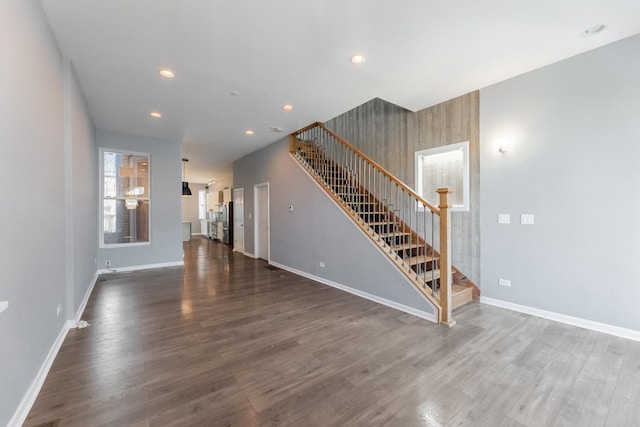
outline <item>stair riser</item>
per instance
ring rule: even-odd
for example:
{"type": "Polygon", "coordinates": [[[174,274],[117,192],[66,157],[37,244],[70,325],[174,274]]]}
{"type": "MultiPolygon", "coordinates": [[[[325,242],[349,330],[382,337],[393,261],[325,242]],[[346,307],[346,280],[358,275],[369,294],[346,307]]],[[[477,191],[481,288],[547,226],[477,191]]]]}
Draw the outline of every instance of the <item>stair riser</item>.
{"type": "Polygon", "coordinates": [[[372,203],[352,203],[348,201],[346,203],[356,212],[364,212],[362,213],[371,212],[375,212],[378,210],[374,204],[372,203]]]}
{"type": "Polygon", "coordinates": [[[347,195],[339,194],[340,198],[347,203],[354,204],[365,204],[371,202],[369,196],[354,194],[347,195]]]}
{"type": "Polygon", "coordinates": [[[395,227],[393,223],[387,223],[385,224],[376,224],[370,225],[372,229],[377,233],[375,234],[387,234],[394,231],[395,228],[397,231],[397,227],[395,227]]]}
{"type": "Polygon", "coordinates": [[[387,214],[379,213],[369,213],[363,212],[358,215],[366,222],[378,222],[387,220],[387,214]]]}
{"type": "Polygon", "coordinates": [[[362,195],[362,194],[352,187],[347,185],[342,184],[342,185],[331,183],[330,182],[330,186],[337,194],[358,195],[362,195]]]}
{"type": "Polygon", "coordinates": [[[398,235],[394,236],[385,236],[381,238],[389,245],[398,245],[411,242],[410,241],[410,236],[406,235],[398,235]]]}
{"type": "Polygon", "coordinates": [[[394,250],[399,257],[404,259],[420,255],[423,255],[425,251],[424,247],[420,246],[421,247],[413,247],[409,249],[404,249],[400,250],[394,249],[394,250]]]}

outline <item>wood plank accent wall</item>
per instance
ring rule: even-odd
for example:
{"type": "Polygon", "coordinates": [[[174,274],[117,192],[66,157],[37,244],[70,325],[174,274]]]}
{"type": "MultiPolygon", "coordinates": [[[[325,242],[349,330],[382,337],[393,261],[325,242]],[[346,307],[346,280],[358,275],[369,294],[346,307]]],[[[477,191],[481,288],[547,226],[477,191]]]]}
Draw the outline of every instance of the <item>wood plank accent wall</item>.
{"type": "Polygon", "coordinates": [[[415,188],[414,152],[421,150],[465,141],[469,141],[470,170],[470,212],[452,212],[452,263],[475,283],[480,285],[480,233],[479,208],[480,204],[479,125],[479,90],[414,113],[380,99],[374,99],[360,106],[326,122],[326,126],[354,145],[411,187],[415,188]]]}

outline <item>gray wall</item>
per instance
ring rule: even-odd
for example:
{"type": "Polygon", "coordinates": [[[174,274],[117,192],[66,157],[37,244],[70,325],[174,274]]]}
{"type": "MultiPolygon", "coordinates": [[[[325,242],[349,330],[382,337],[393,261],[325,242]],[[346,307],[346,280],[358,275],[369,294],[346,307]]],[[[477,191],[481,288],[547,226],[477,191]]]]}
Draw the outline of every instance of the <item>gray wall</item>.
{"type": "Polygon", "coordinates": [[[640,194],[637,187],[640,182],[640,125],[640,36],[636,36],[523,75],[481,90],[480,99],[481,158],[482,290],[483,296],[640,331],[640,265],[640,194]],[[535,213],[535,226],[519,225],[520,213],[535,213]],[[511,225],[497,225],[497,213],[511,213],[511,225]],[[499,277],[511,280],[511,288],[497,286],[499,277]],[[509,151],[504,154],[497,153],[501,144],[509,151]]]}
{"type": "Polygon", "coordinates": [[[71,320],[76,314],[76,310],[84,298],[88,287],[92,285],[96,271],[96,261],[98,240],[95,231],[98,226],[98,157],[95,141],[95,130],[81,90],[73,74],[73,70],[67,61],[69,89],[67,98],[69,102],[67,142],[71,141],[71,160],[72,164],[71,177],[71,201],[70,205],[71,213],[66,216],[67,222],[70,226],[73,244],[70,269],[73,276],[73,288],[68,292],[67,317],[71,320]]]}
{"type": "Polygon", "coordinates": [[[234,188],[244,188],[245,212],[245,252],[254,253],[254,185],[269,181],[270,189],[270,260],[304,272],[426,312],[433,313],[433,309],[370,242],[301,168],[288,152],[288,140],[284,139],[234,162],[234,188]],[[325,262],[325,268],[319,268],[319,261],[325,262]],[[294,207],[293,213],[288,211],[290,204],[294,207]]]}
{"type": "Polygon", "coordinates": [[[0,282],[0,300],[9,300],[9,308],[0,315],[0,335],[2,342],[0,357],[0,425],[7,425],[36,376],[54,342],[63,329],[67,319],[72,318],[95,273],[96,239],[94,235],[97,207],[93,126],[71,68],[61,57],[39,1],[9,0],[0,4],[0,106],[0,133],[5,161],[0,169],[0,182],[5,184],[5,197],[0,198],[0,208],[2,212],[0,256],[3,276],[0,282]],[[74,209],[73,228],[66,214],[74,209]],[[59,304],[64,307],[59,317],[55,312],[59,304]]]}
{"type": "Polygon", "coordinates": [[[381,165],[409,186],[415,188],[415,176],[414,153],[418,151],[465,141],[469,141],[470,190],[470,208],[468,212],[452,212],[451,220],[452,228],[452,263],[475,283],[479,285],[480,275],[480,202],[479,147],[478,90],[417,112],[412,112],[380,99],[375,99],[326,122],[326,126],[355,146],[381,165]]]}
{"type": "MultiPolygon", "coordinates": [[[[199,216],[199,198],[198,191],[205,190],[205,184],[201,184],[189,183],[189,187],[192,192],[192,197],[182,197],[182,221],[187,221],[191,222],[192,234],[201,233],[201,226],[199,216]]],[[[206,230],[204,230],[205,234],[206,230]]]]}
{"type": "Polygon", "coordinates": [[[125,150],[150,154],[151,182],[151,223],[150,244],[130,247],[108,248],[98,248],[98,268],[104,268],[107,260],[111,260],[113,269],[125,267],[181,262],[183,257],[181,223],[181,141],[168,140],[130,135],[99,130],[96,137],[98,148],[125,150]]]}

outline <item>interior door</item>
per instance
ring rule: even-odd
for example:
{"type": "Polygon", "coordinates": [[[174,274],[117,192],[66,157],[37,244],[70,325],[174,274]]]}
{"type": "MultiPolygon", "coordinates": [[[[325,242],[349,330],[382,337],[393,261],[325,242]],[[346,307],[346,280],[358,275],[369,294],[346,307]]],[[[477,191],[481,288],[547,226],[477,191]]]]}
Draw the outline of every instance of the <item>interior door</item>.
{"type": "Polygon", "coordinates": [[[269,187],[267,183],[254,186],[255,200],[255,208],[256,252],[256,257],[269,261],[269,187]]]}
{"type": "Polygon", "coordinates": [[[234,201],[234,226],[234,233],[233,250],[242,253],[244,252],[244,188],[233,189],[234,201]]]}

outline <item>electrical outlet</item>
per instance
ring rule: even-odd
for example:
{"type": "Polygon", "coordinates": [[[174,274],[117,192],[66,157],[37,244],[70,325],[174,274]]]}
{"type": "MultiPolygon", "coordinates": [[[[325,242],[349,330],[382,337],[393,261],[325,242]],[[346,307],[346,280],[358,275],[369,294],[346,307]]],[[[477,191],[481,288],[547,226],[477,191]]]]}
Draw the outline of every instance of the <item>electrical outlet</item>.
{"type": "Polygon", "coordinates": [[[325,268],[325,263],[321,261],[320,260],[319,265],[321,268],[325,268]]]}
{"type": "Polygon", "coordinates": [[[501,224],[510,224],[510,214],[498,214],[498,223],[501,224]]]}
{"type": "Polygon", "coordinates": [[[507,279],[499,279],[499,285],[507,287],[510,287],[511,285],[511,281],[507,279]]]}
{"type": "Polygon", "coordinates": [[[59,304],[57,307],[56,314],[57,312],[57,317],[58,315],[59,317],[62,310],[62,304],[59,304]]]}
{"type": "Polygon", "coordinates": [[[533,225],[534,223],[534,214],[521,214],[521,224],[526,225],[533,225]]]}
{"type": "Polygon", "coordinates": [[[106,267],[109,268],[111,267],[111,260],[107,260],[106,263],[106,267]]]}

